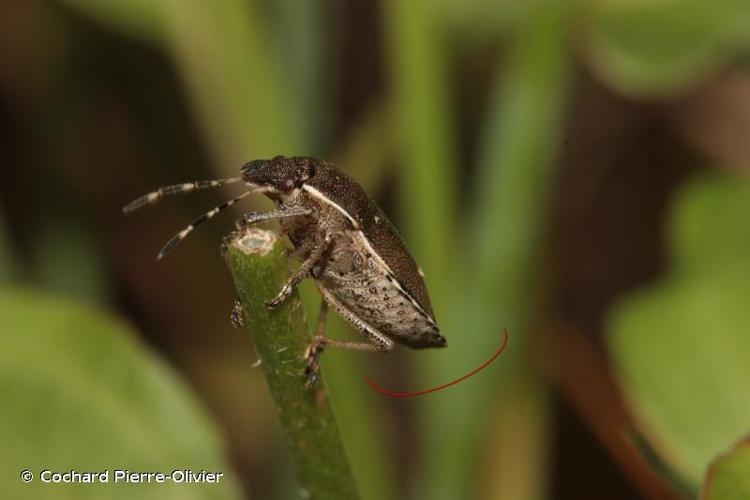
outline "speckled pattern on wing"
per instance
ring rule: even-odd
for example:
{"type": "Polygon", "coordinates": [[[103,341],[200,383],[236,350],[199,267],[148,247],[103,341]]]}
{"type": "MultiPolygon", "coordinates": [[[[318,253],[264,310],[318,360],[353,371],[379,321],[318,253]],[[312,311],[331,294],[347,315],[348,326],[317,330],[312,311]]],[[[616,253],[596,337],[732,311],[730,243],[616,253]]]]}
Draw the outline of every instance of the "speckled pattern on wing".
{"type": "Polygon", "coordinates": [[[341,207],[356,220],[373,248],[389,267],[401,285],[434,320],[434,315],[424,282],[412,257],[392,224],[381,210],[369,197],[358,183],[332,165],[319,161],[317,174],[306,182],[327,195],[335,203],[341,207]]]}

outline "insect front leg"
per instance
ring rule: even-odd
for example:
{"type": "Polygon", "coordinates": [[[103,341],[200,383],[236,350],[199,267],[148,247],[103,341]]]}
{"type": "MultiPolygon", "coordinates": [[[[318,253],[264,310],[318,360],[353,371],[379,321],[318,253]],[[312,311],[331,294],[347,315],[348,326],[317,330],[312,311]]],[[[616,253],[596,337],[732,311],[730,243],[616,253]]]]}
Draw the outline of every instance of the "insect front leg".
{"type": "Polygon", "coordinates": [[[236,223],[237,229],[242,229],[247,226],[253,225],[264,221],[275,220],[286,218],[302,216],[311,214],[313,210],[299,206],[292,207],[289,207],[277,209],[265,212],[252,212],[244,214],[236,223]]]}
{"type": "Polygon", "coordinates": [[[330,233],[326,233],[323,241],[312,247],[308,257],[302,262],[299,268],[288,280],[274,299],[265,302],[266,306],[272,309],[276,308],[284,302],[292,292],[297,285],[308,275],[310,271],[318,262],[324,254],[333,238],[330,233]]]}

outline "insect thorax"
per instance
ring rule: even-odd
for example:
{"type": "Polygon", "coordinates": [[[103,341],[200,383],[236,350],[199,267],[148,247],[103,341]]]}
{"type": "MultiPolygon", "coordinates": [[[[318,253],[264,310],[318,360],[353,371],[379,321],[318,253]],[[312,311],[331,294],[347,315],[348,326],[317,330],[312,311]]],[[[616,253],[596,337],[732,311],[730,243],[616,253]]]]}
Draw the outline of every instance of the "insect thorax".
{"type": "Polygon", "coordinates": [[[282,230],[290,239],[295,247],[307,246],[322,242],[326,233],[336,233],[351,228],[352,224],[345,216],[328,204],[322,203],[303,190],[295,190],[295,192],[276,201],[280,208],[302,207],[312,210],[311,215],[280,220],[282,230]]]}

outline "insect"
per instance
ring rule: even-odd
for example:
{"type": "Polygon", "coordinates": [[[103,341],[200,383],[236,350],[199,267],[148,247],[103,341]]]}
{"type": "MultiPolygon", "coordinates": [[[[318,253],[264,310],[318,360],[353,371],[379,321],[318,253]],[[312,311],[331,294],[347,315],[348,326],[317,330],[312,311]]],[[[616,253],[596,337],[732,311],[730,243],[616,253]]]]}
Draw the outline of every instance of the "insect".
{"type": "MultiPolygon", "coordinates": [[[[311,386],[317,382],[320,356],[326,347],[373,352],[391,352],[397,343],[413,348],[443,347],[447,345],[437,325],[421,271],[390,221],[359,184],[333,165],[313,158],[278,156],[272,159],[250,161],[241,168],[241,177],[193,182],[164,187],[135,200],[123,209],[126,213],[161,200],[164,196],[240,182],[248,186],[249,190],[202,215],[168,241],[157,256],[161,258],[171,251],[197,227],[250,194],[264,194],[274,202],[275,210],[245,213],[237,223],[238,228],[276,219],[294,247],[292,254],[301,264],[277,294],[265,304],[270,308],[279,307],[304,277],[311,276],[322,296],[318,327],[305,352],[307,384],[311,386]],[[325,319],[329,305],[366,337],[366,341],[344,341],[325,337],[325,319]]],[[[241,323],[241,305],[236,301],[232,317],[234,323],[241,323]]]]}

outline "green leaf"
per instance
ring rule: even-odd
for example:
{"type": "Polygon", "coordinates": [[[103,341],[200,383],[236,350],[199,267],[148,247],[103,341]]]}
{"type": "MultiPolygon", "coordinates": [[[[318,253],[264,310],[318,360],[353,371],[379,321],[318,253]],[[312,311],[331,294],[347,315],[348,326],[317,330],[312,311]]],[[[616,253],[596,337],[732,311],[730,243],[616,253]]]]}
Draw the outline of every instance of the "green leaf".
{"type": "MultiPolygon", "coordinates": [[[[496,349],[502,326],[511,333],[507,352],[492,370],[451,392],[426,398],[422,404],[423,422],[418,426],[424,446],[420,497],[435,499],[475,497],[478,474],[475,460],[487,445],[486,431],[490,414],[511,421],[522,418],[524,423],[499,445],[515,460],[511,465],[490,471],[500,485],[489,497],[518,498],[519,491],[542,497],[545,489],[545,448],[544,441],[549,415],[545,391],[525,340],[531,337],[536,303],[533,287],[548,198],[547,188],[555,175],[554,153],[559,137],[559,123],[565,100],[570,62],[570,16],[562,1],[533,2],[520,20],[493,86],[480,136],[479,159],[469,201],[472,207],[465,222],[457,224],[435,212],[435,206],[453,215],[460,213],[455,196],[438,196],[430,202],[422,193],[450,192],[458,184],[441,169],[457,167],[443,151],[433,158],[436,143],[445,148],[436,119],[409,120],[411,157],[405,165],[404,213],[410,223],[404,225],[408,243],[417,242],[415,256],[423,267],[439,323],[448,338],[448,348],[439,352],[420,352],[415,355],[422,377],[418,386],[431,387],[457,376],[496,349]],[[492,414],[496,402],[502,410],[492,414]],[[448,253],[452,246],[460,247],[459,251],[448,253]],[[443,183],[439,191],[431,186],[443,183]]],[[[416,62],[401,69],[415,96],[404,101],[424,100],[427,94],[417,96],[419,88],[429,88],[436,74],[418,75],[416,62]]],[[[408,29],[404,28],[403,43],[409,43],[420,24],[416,23],[408,29]]],[[[416,116],[429,116],[415,107],[410,111],[416,116]]]]}
{"type": "Polygon", "coordinates": [[[748,231],[747,211],[743,210],[750,187],[735,179],[718,178],[709,180],[701,179],[686,187],[675,208],[672,243],[681,245],[671,250],[679,264],[674,273],[650,288],[634,294],[622,302],[613,310],[609,319],[609,345],[615,368],[641,431],[662,459],[688,484],[697,488],[710,461],[719,453],[750,430],[750,399],[746,397],[750,382],[750,337],[746,333],[750,318],[750,310],[747,306],[747,284],[750,280],[750,254],[737,251],[737,235],[748,231]]]}
{"type": "Polygon", "coordinates": [[[672,262],[676,272],[685,273],[695,270],[701,271],[714,265],[722,265],[734,259],[741,259],[750,254],[750,225],[746,222],[750,209],[750,182],[732,182],[720,177],[706,177],[691,183],[679,194],[670,224],[670,242],[672,262]]]}
{"type": "Polygon", "coordinates": [[[39,293],[6,289],[0,292],[0,400],[4,403],[0,418],[0,441],[4,449],[0,456],[0,498],[134,498],[238,498],[237,489],[215,430],[187,389],[172,370],[143,346],[128,327],[108,316],[75,303],[39,293]],[[178,484],[168,480],[162,484],[135,484],[113,483],[115,468],[139,472],[165,472],[186,469],[224,472],[219,484],[178,484]],[[44,469],[55,471],[109,471],[109,484],[45,484],[38,479],[44,469]],[[35,474],[31,484],[24,484],[18,476],[24,468],[35,474]]]}
{"type": "Polygon", "coordinates": [[[589,53],[596,69],[614,86],[624,92],[635,94],[671,94],[682,90],[698,81],[730,60],[749,39],[750,11],[745,0],[727,0],[720,2],[707,2],[703,0],[605,0],[590,3],[590,11],[586,16],[591,19],[589,53]]]}
{"type": "Polygon", "coordinates": [[[61,214],[59,209],[56,214],[46,214],[35,226],[34,231],[33,246],[29,254],[35,282],[39,287],[76,299],[105,302],[111,290],[104,254],[94,232],[77,218],[69,214],[61,214]]]}
{"type": "Polygon", "coordinates": [[[742,500],[750,498],[750,440],[745,439],[725,455],[721,456],[712,464],[706,477],[703,492],[701,496],[702,500],[742,500]]]}

